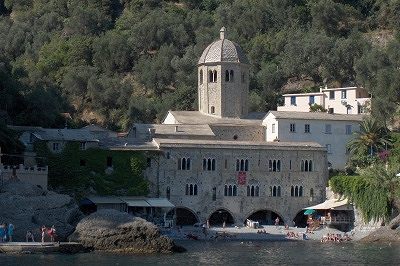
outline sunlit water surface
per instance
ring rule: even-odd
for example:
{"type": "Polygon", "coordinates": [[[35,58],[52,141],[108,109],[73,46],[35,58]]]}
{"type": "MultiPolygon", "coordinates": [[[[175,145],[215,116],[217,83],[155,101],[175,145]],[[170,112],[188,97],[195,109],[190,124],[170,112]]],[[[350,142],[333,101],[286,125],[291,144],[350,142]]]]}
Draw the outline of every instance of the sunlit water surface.
{"type": "Polygon", "coordinates": [[[341,244],[333,243],[326,243],[322,244],[315,242],[300,241],[290,242],[242,242],[238,241],[230,242],[183,241],[178,243],[187,248],[188,252],[178,254],[134,255],[125,255],[96,252],[72,255],[56,254],[38,254],[12,255],[0,254],[0,265],[55,265],[59,266],[66,265],[180,265],[188,266],[201,265],[267,265],[271,264],[296,265],[379,265],[400,265],[400,245],[389,245],[346,243],[341,244]]]}

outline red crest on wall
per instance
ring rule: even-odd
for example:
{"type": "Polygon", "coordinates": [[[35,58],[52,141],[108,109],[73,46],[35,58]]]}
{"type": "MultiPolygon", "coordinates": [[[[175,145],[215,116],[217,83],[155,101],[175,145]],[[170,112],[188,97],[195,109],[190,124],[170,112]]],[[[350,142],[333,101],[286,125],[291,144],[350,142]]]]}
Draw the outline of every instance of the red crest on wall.
{"type": "Polygon", "coordinates": [[[241,185],[245,185],[246,183],[246,179],[247,177],[246,172],[242,171],[239,171],[238,174],[237,179],[238,177],[238,184],[241,185]]]}

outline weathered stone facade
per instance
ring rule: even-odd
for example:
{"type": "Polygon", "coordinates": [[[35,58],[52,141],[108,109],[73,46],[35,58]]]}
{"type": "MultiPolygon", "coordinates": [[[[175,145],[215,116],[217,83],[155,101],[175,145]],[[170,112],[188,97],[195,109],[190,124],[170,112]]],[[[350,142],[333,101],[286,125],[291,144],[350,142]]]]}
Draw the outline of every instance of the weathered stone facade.
{"type": "Polygon", "coordinates": [[[160,196],[169,198],[177,207],[191,210],[197,217],[199,221],[205,221],[217,210],[223,209],[229,212],[232,216],[235,224],[241,224],[252,214],[261,210],[267,210],[278,214],[285,223],[291,223],[297,214],[305,207],[325,201],[325,188],[327,180],[326,153],[322,147],[301,145],[284,146],[277,143],[273,143],[262,145],[235,144],[229,145],[205,145],[200,143],[193,143],[186,145],[174,145],[160,141],[160,147],[164,153],[154,160],[151,168],[148,168],[147,173],[152,185],[151,190],[155,195],[158,190],[160,196]],[[248,171],[238,171],[235,165],[238,159],[248,160],[248,171]],[[203,169],[203,159],[215,159],[215,171],[203,169]],[[189,170],[179,170],[178,162],[183,158],[190,159],[191,165],[189,170]],[[225,185],[237,185],[237,196],[231,196],[225,195],[225,185]],[[313,169],[309,172],[301,171],[301,160],[313,161],[313,169]],[[270,171],[269,160],[280,160],[280,171],[270,171]],[[259,186],[258,196],[247,195],[247,186],[259,186]],[[197,185],[197,195],[187,195],[186,185],[197,185]],[[292,186],[302,187],[301,196],[292,196],[291,191],[292,186]],[[244,172],[247,180],[241,185],[238,181],[238,177],[244,172]],[[281,188],[280,196],[273,194],[273,186],[281,188]]]}
{"type": "MultiPolygon", "coordinates": [[[[150,197],[166,197],[176,206],[176,210],[185,210],[187,216],[195,217],[190,222],[204,222],[209,219],[211,223],[227,222],[242,225],[248,217],[270,224],[278,216],[284,223],[291,224],[297,214],[304,218],[301,209],[324,201],[328,175],[327,155],[325,147],[315,142],[266,142],[266,126],[262,124],[265,114],[247,113],[248,103],[248,61],[240,47],[225,38],[225,30],[221,28],[221,38],[208,46],[199,59],[198,72],[199,111],[169,111],[161,125],[135,125],[128,136],[124,149],[138,149],[142,147],[134,144],[144,139],[154,152],[149,150],[149,166],[146,171],[146,176],[150,182],[150,197]]],[[[181,218],[182,213],[177,212],[177,220],[181,218]]]]}

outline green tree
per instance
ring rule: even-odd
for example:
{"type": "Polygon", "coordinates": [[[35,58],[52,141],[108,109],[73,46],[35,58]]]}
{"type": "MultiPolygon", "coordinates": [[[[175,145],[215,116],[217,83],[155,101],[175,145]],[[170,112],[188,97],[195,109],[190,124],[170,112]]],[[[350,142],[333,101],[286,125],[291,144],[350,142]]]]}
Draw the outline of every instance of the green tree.
{"type": "Polygon", "coordinates": [[[369,160],[373,158],[380,151],[387,148],[391,145],[390,137],[387,132],[387,131],[377,120],[372,117],[368,117],[364,119],[360,126],[360,130],[353,133],[355,137],[348,142],[347,146],[350,150],[351,156],[350,160],[357,166],[363,166],[369,163],[369,160]]]}
{"type": "Polygon", "coordinates": [[[341,194],[355,204],[361,211],[365,220],[368,221],[382,219],[387,222],[390,221],[389,226],[395,230],[400,223],[400,215],[393,217],[400,209],[400,179],[397,175],[400,169],[398,164],[388,167],[382,164],[374,164],[373,167],[368,167],[362,170],[358,176],[336,176],[330,179],[330,184],[334,192],[341,194]]]}

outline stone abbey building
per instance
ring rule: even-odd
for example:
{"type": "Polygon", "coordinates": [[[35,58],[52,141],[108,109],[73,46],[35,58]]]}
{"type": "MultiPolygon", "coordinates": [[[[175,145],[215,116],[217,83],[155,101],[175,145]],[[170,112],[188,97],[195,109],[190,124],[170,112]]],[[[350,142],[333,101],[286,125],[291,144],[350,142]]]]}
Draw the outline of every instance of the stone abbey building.
{"type": "Polygon", "coordinates": [[[148,157],[146,176],[150,182],[151,197],[166,197],[175,205],[178,224],[188,224],[210,220],[210,224],[220,224],[224,221],[230,224],[242,224],[249,218],[269,225],[278,215],[283,223],[291,224],[294,219],[303,218],[302,209],[324,201],[328,175],[326,148],[315,142],[283,142],[266,140],[266,127],[263,123],[264,113],[248,113],[249,71],[249,62],[240,46],[226,38],[225,28],[221,28],[220,39],[212,43],[205,49],[198,62],[198,111],[169,111],[162,124],[137,124],[132,127],[122,144],[108,144],[111,149],[126,150],[146,150],[148,157]]]}
{"type": "MultiPolygon", "coordinates": [[[[119,134],[92,125],[81,129],[49,129],[25,127],[15,129],[24,132],[21,136],[21,141],[30,148],[35,140],[44,141],[52,153],[60,153],[68,142],[79,142],[79,149],[96,148],[123,151],[143,151],[147,157],[147,167],[144,173],[150,184],[150,197],[167,198],[175,207],[174,212],[177,224],[192,224],[209,220],[211,224],[243,224],[248,218],[264,224],[271,224],[279,216],[282,223],[292,224],[294,220],[298,226],[304,217],[303,208],[324,202],[326,197],[325,189],[328,177],[327,144],[315,142],[321,132],[312,121],[311,116],[300,115],[296,112],[288,112],[285,117],[278,113],[248,113],[249,76],[249,62],[239,45],[227,39],[225,29],[222,27],[219,39],[212,43],[205,49],[198,62],[198,111],[168,111],[162,124],[135,124],[127,134],[119,134]],[[299,136],[303,132],[293,130],[297,122],[297,128],[306,123],[308,138],[299,136]]],[[[338,115],[317,118],[324,121],[335,119],[337,126],[347,128],[348,118],[338,115]]],[[[149,207],[136,199],[131,199],[129,207],[149,207]]],[[[107,157],[106,171],[111,171],[114,166],[111,157],[107,157]]],[[[10,171],[0,163],[4,176],[10,171]]],[[[30,167],[27,171],[35,171],[36,167],[30,167]]]]}

